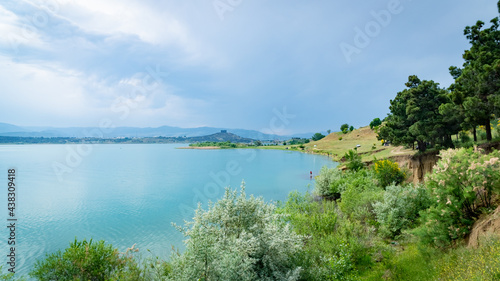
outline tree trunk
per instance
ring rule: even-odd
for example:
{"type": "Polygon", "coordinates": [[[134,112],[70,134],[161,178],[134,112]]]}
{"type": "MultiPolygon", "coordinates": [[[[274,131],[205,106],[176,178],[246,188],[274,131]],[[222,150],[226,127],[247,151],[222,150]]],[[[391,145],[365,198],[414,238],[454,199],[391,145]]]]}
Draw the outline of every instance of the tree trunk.
{"type": "Polygon", "coordinates": [[[477,135],[476,128],[474,125],[473,130],[474,143],[475,142],[477,142],[477,135]]]}
{"type": "Polygon", "coordinates": [[[488,120],[485,125],[487,136],[487,141],[491,141],[492,139],[492,135],[490,121],[488,120]]]}
{"type": "Polygon", "coordinates": [[[426,142],[424,141],[417,141],[418,149],[421,152],[425,152],[426,148],[427,148],[426,142]]]}
{"type": "Polygon", "coordinates": [[[444,135],[444,140],[443,142],[446,148],[454,148],[454,145],[452,140],[452,136],[450,135],[446,135],[445,137],[444,135]]]}

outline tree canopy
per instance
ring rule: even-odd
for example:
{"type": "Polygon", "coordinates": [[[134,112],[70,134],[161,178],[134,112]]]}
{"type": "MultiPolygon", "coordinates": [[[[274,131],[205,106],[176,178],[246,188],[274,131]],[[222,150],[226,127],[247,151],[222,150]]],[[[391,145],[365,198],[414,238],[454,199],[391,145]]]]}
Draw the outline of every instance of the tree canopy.
{"type": "Polygon", "coordinates": [[[372,129],[381,125],[382,124],[382,120],[381,122],[380,118],[375,118],[370,122],[369,127],[370,125],[370,129],[372,129]]]}
{"type": "MultiPolygon", "coordinates": [[[[447,116],[461,114],[457,120],[461,121],[462,128],[467,129],[473,129],[475,142],[477,139],[475,131],[476,126],[481,125],[485,127],[487,140],[492,140],[492,135],[490,122],[494,117],[500,113],[500,41],[499,18],[495,17],[491,21],[491,26],[487,28],[483,28],[485,23],[481,21],[472,26],[467,26],[463,32],[471,45],[470,49],[464,52],[463,57],[465,61],[461,69],[455,66],[450,67],[450,72],[455,79],[455,83],[450,88],[452,95],[451,95],[456,111],[452,110],[452,106],[448,106],[447,116]]],[[[500,14],[500,0],[498,4],[500,14]]]]}
{"type": "Polygon", "coordinates": [[[397,94],[395,99],[390,101],[391,105],[389,114],[384,125],[380,128],[379,139],[389,140],[394,144],[412,145],[417,142],[419,151],[425,151],[429,145],[439,144],[447,147],[452,146],[451,135],[456,133],[450,125],[451,120],[446,119],[439,111],[439,105],[449,102],[448,92],[433,81],[421,80],[416,76],[412,74],[406,84],[407,88],[397,94]]]}
{"type": "Polygon", "coordinates": [[[349,130],[349,126],[346,122],[345,124],[342,124],[340,128],[340,129],[345,135],[349,130]]]}
{"type": "Polygon", "coordinates": [[[326,136],[320,133],[315,133],[312,137],[311,139],[314,141],[317,141],[322,139],[326,136]]]}

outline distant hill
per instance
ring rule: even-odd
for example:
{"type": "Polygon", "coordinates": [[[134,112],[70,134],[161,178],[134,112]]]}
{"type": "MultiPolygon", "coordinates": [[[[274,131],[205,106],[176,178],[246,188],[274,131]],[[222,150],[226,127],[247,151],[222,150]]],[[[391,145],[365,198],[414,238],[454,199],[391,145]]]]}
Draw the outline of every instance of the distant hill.
{"type": "Polygon", "coordinates": [[[370,127],[366,126],[345,134],[341,132],[334,132],[328,135],[324,138],[318,141],[312,141],[305,145],[306,151],[310,151],[320,153],[327,153],[332,156],[336,161],[340,161],[348,150],[356,148],[357,152],[362,156],[363,161],[370,161],[374,160],[374,157],[378,159],[384,159],[392,156],[403,155],[411,155],[416,152],[410,149],[406,149],[401,146],[382,146],[381,142],[377,139],[377,134],[370,127]]]}
{"type": "Polygon", "coordinates": [[[254,139],[244,138],[232,133],[223,130],[220,132],[204,136],[190,137],[144,137],[134,138],[125,137],[111,138],[90,138],[68,137],[31,137],[9,136],[0,136],[0,143],[5,144],[39,144],[43,143],[60,144],[70,144],[86,142],[87,143],[118,143],[122,144],[131,143],[181,143],[214,142],[220,142],[245,143],[249,144],[254,142],[254,139]]]}
{"type": "Polygon", "coordinates": [[[246,138],[244,138],[235,134],[226,132],[225,130],[221,131],[221,132],[205,136],[193,137],[188,138],[189,142],[207,142],[205,141],[214,142],[222,142],[229,141],[233,143],[250,143],[254,142],[254,139],[246,138]]]}
{"type": "Polygon", "coordinates": [[[226,130],[244,138],[260,140],[287,140],[293,137],[310,137],[314,134],[302,134],[283,136],[271,134],[267,134],[254,130],[219,128],[210,127],[184,128],[168,126],[139,128],[140,127],[117,127],[104,134],[101,129],[97,127],[66,127],[62,128],[52,127],[22,127],[0,122],[0,136],[36,137],[75,137],[79,138],[88,137],[117,138],[116,137],[171,137],[191,137],[204,136],[218,133],[222,130],[226,130]]]}
{"type": "Polygon", "coordinates": [[[21,127],[6,123],[0,123],[0,133],[15,132],[23,132],[27,130],[21,127]]]}

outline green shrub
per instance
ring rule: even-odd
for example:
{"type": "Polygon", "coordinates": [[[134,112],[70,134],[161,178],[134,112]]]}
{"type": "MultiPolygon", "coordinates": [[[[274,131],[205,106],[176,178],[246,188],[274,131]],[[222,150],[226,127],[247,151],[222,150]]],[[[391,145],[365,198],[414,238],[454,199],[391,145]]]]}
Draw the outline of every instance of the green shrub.
{"type": "Polygon", "coordinates": [[[433,205],[425,214],[425,225],[419,233],[425,241],[441,246],[447,246],[451,240],[463,238],[469,233],[471,227],[483,208],[491,208],[491,194],[500,188],[500,175],[499,171],[500,163],[500,154],[497,150],[487,155],[469,149],[462,149],[441,151],[441,159],[436,165],[432,174],[426,177],[427,186],[432,195],[433,205]]]}
{"type": "Polygon", "coordinates": [[[243,184],[240,194],[227,188],[224,197],[215,203],[210,203],[208,210],[204,211],[199,205],[193,221],[186,224],[184,228],[177,227],[187,237],[185,241],[186,249],[182,255],[174,256],[172,260],[172,271],[169,275],[170,280],[297,280],[301,271],[300,266],[295,266],[293,257],[300,254],[303,244],[302,237],[293,232],[290,227],[285,221],[285,216],[275,212],[275,205],[265,203],[262,199],[251,196],[247,199],[243,184]]]}
{"type": "Polygon", "coordinates": [[[375,184],[373,172],[366,170],[362,170],[355,172],[346,172],[343,179],[344,181],[341,188],[342,191],[339,206],[343,213],[344,213],[351,218],[360,222],[373,224],[375,218],[372,205],[376,202],[382,200],[383,190],[375,184]]]}
{"type": "Polygon", "coordinates": [[[354,272],[354,266],[352,249],[348,242],[343,241],[337,245],[338,252],[334,255],[328,259],[330,273],[328,276],[330,280],[356,280],[356,272],[354,272]]]}
{"type": "Polygon", "coordinates": [[[309,193],[303,195],[296,191],[289,193],[286,203],[279,204],[277,212],[287,215],[286,220],[292,224],[296,232],[301,235],[325,236],[333,233],[336,227],[337,217],[335,202],[325,200],[320,202],[315,202],[309,193]]]}
{"type": "Polygon", "coordinates": [[[359,223],[353,222],[341,213],[335,202],[326,200],[320,201],[314,201],[311,195],[307,193],[303,195],[297,192],[291,192],[288,197],[287,201],[279,206],[278,212],[288,214],[286,219],[297,233],[307,235],[304,250],[295,256],[295,262],[303,268],[299,280],[357,280],[357,268],[371,266],[371,260],[369,247],[372,233],[359,223]]]}
{"type": "Polygon", "coordinates": [[[357,152],[353,150],[349,150],[349,151],[345,153],[344,157],[346,160],[347,161],[346,164],[347,169],[354,171],[357,171],[363,168],[364,166],[363,161],[362,163],[361,157],[357,152]]]}
{"type": "Polygon", "coordinates": [[[486,130],[479,129],[478,131],[477,129],[477,136],[478,140],[487,140],[487,135],[486,130]]]}
{"type": "Polygon", "coordinates": [[[76,241],[76,238],[64,252],[59,251],[55,253],[48,255],[45,260],[40,260],[36,262],[34,269],[30,272],[30,276],[36,278],[41,281],[58,280],[140,280],[140,271],[134,259],[127,253],[121,254],[111,245],[107,245],[102,240],[96,243],[91,240],[76,241]]]}
{"type": "Polygon", "coordinates": [[[378,202],[373,205],[376,216],[376,219],[380,225],[379,231],[385,236],[392,238],[400,234],[402,230],[410,228],[416,225],[417,219],[419,216],[419,212],[430,207],[431,201],[430,197],[425,187],[411,185],[407,186],[391,185],[392,186],[387,186],[384,195],[383,201],[378,202]]]}
{"type": "Polygon", "coordinates": [[[340,131],[344,133],[345,134],[347,134],[349,130],[349,125],[347,124],[342,124],[340,128],[340,131]]]}
{"type": "Polygon", "coordinates": [[[316,133],[310,138],[314,141],[317,141],[322,139],[326,136],[320,133],[316,133]]]}
{"type": "Polygon", "coordinates": [[[395,184],[397,185],[402,183],[406,179],[406,175],[400,168],[397,163],[393,162],[389,160],[381,160],[376,162],[375,163],[373,168],[376,177],[380,186],[385,188],[387,186],[391,184],[395,184]]]}
{"type": "Polygon", "coordinates": [[[335,183],[339,181],[342,176],[342,171],[336,168],[328,168],[327,166],[323,166],[320,171],[319,175],[315,179],[315,194],[325,197],[335,197],[333,198],[339,197],[336,195],[341,193],[338,187],[335,183]]]}
{"type": "Polygon", "coordinates": [[[462,131],[459,133],[459,137],[462,144],[463,142],[463,144],[467,143],[471,141],[471,139],[467,131],[462,131]]]}
{"type": "Polygon", "coordinates": [[[348,215],[352,219],[365,223],[374,224],[375,218],[373,208],[373,204],[381,200],[383,195],[383,191],[377,188],[370,190],[361,191],[353,188],[351,188],[342,193],[342,199],[339,205],[342,211],[348,215]]]}
{"type": "Polygon", "coordinates": [[[370,129],[378,128],[378,125],[379,127],[382,123],[383,122],[379,119],[381,118],[375,118],[370,122],[369,127],[370,125],[370,129]]]}

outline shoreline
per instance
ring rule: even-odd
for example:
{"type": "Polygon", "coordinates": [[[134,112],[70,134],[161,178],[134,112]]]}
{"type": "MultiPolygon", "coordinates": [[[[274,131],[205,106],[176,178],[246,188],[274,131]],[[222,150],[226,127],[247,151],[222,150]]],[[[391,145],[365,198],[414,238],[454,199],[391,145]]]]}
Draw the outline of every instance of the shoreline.
{"type": "Polygon", "coordinates": [[[193,149],[206,150],[221,149],[221,147],[215,146],[205,146],[199,147],[191,146],[187,146],[185,147],[178,147],[175,149],[193,149]]]}

